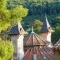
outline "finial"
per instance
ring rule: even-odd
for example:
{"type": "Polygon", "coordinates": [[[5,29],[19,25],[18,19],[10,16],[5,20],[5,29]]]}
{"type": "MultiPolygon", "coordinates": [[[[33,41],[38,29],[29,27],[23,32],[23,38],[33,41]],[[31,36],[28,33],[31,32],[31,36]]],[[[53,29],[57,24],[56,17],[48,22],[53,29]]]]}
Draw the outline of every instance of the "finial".
{"type": "Polygon", "coordinates": [[[32,33],[34,33],[33,30],[33,25],[32,28],[32,33]]]}

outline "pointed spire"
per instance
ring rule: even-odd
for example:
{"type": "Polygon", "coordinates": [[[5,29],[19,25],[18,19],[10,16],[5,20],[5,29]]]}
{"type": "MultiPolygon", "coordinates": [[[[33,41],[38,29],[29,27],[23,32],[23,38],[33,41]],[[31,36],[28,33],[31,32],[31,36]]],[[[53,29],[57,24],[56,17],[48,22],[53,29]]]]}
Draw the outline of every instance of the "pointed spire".
{"type": "Polygon", "coordinates": [[[47,28],[50,28],[50,25],[46,16],[46,20],[47,28]]]}
{"type": "Polygon", "coordinates": [[[44,20],[42,28],[40,32],[48,32],[48,30],[50,27],[50,25],[46,16],[46,13],[45,16],[45,20],[44,20]]]}
{"type": "Polygon", "coordinates": [[[48,29],[50,26],[50,25],[47,18],[46,14],[45,12],[45,16],[47,27],[48,29]]]}

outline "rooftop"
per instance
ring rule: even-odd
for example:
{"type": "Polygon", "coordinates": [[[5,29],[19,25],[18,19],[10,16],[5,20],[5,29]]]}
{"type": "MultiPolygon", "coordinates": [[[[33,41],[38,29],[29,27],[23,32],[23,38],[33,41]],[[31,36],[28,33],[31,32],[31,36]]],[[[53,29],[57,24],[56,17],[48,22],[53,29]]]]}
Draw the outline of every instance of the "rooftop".
{"type": "Polygon", "coordinates": [[[54,57],[53,50],[52,49],[47,47],[48,48],[44,47],[46,48],[35,47],[33,48],[29,48],[25,54],[23,60],[33,60],[34,56],[33,58],[34,54],[37,56],[34,57],[38,60],[54,60],[53,55],[54,57]]]}
{"type": "Polygon", "coordinates": [[[40,46],[40,45],[43,46],[48,44],[49,43],[37,34],[36,33],[32,33],[30,34],[26,37],[24,39],[24,46],[37,46],[35,45],[40,46]]]}

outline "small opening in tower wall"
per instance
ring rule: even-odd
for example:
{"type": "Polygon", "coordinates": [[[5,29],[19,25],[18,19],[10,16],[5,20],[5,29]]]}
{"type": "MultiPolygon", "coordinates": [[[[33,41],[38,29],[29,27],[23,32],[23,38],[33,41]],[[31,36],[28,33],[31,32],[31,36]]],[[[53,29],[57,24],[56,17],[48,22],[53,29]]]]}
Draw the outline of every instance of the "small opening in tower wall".
{"type": "Polygon", "coordinates": [[[43,56],[43,60],[46,60],[46,56],[44,54],[43,56]]]}
{"type": "Polygon", "coordinates": [[[20,28],[20,32],[22,29],[23,28],[20,28]]]}
{"type": "Polygon", "coordinates": [[[33,56],[33,60],[37,60],[37,54],[34,54],[33,56]]]}

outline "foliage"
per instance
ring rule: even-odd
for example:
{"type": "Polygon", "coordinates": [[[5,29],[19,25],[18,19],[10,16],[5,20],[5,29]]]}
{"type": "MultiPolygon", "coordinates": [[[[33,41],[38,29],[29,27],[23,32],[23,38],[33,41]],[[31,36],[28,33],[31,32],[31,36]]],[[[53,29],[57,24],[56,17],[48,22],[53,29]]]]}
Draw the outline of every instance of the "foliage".
{"type": "Polygon", "coordinates": [[[28,13],[28,9],[27,9],[22,6],[18,6],[10,10],[8,10],[6,6],[7,2],[7,0],[2,1],[4,0],[0,0],[0,9],[1,7],[0,12],[0,32],[3,30],[5,30],[11,25],[17,24],[16,23],[19,19],[21,22],[23,16],[24,18],[28,13]]]}
{"type": "Polygon", "coordinates": [[[6,60],[10,59],[13,53],[13,46],[11,42],[9,41],[4,41],[0,40],[0,60],[6,60]]]}
{"type": "Polygon", "coordinates": [[[15,21],[15,24],[19,19],[21,21],[23,17],[25,17],[28,13],[28,9],[24,8],[22,7],[24,6],[17,6],[17,7],[11,10],[11,22],[13,22],[12,25],[15,21]]]}
{"type": "Polygon", "coordinates": [[[8,10],[0,10],[0,32],[3,30],[7,29],[8,26],[10,26],[9,22],[10,14],[8,10]],[[7,24],[7,22],[8,22],[8,23],[7,24]]]}
{"type": "Polygon", "coordinates": [[[55,31],[52,35],[52,42],[55,44],[60,38],[60,25],[58,25],[57,27],[56,25],[55,31]]]}
{"type": "Polygon", "coordinates": [[[42,22],[36,19],[32,24],[33,28],[34,26],[34,31],[37,32],[41,29],[42,23],[42,22]]]}
{"type": "Polygon", "coordinates": [[[2,1],[4,0],[0,0],[0,10],[2,10],[6,8],[6,6],[7,0],[2,1]]]}
{"type": "Polygon", "coordinates": [[[59,13],[60,13],[60,0],[17,0],[19,1],[15,0],[8,0],[8,6],[7,4],[8,9],[10,9],[20,5],[22,5],[27,8],[29,9],[29,15],[37,15],[35,14],[41,15],[46,13],[52,15],[59,13]]]}

